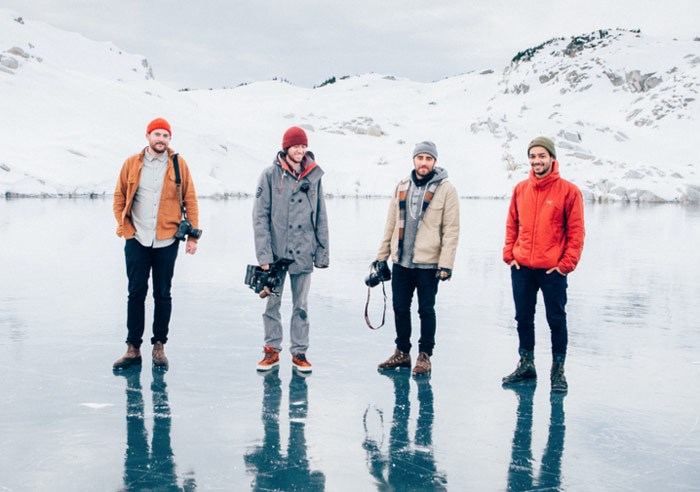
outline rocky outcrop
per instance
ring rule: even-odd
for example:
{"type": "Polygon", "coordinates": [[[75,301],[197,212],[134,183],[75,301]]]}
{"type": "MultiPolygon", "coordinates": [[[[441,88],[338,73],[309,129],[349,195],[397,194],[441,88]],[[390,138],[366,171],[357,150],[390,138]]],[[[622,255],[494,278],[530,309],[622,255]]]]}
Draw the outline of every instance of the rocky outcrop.
{"type": "Polygon", "coordinates": [[[375,137],[380,137],[386,134],[379,125],[376,124],[372,118],[367,116],[360,116],[348,121],[340,122],[336,122],[330,125],[323,126],[321,130],[331,133],[343,135],[347,133],[352,133],[360,135],[367,135],[375,137]]]}
{"type": "Polygon", "coordinates": [[[635,70],[628,72],[625,76],[625,81],[632,92],[647,92],[661,84],[662,78],[653,73],[642,74],[639,70],[635,70]]]}

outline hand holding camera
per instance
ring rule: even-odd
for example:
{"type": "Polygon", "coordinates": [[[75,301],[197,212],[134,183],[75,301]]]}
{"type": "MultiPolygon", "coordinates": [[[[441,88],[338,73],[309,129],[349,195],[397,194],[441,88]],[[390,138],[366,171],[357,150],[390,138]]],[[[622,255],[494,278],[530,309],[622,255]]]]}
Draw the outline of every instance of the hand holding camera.
{"type": "Polygon", "coordinates": [[[387,281],[391,279],[391,271],[386,261],[375,261],[371,263],[370,268],[371,272],[364,280],[365,284],[369,287],[375,287],[381,282],[387,281]]]}
{"type": "Polygon", "coordinates": [[[254,265],[248,265],[244,282],[248,286],[263,299],[270,295],[278,296],[280,288],[284,280],[284,275],[290,265],[294,260],[282,258],[269,265],[264,265],[260,266],[254,265]]]}

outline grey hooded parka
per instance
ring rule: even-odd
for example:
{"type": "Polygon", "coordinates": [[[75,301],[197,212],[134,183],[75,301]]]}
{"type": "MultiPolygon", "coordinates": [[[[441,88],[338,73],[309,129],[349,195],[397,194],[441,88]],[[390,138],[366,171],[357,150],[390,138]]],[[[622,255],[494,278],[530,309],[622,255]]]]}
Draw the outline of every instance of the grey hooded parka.
{"type": "Polygon", "coordinates": [[[295,260],[289,267],[289,274],[308,273],[313,271],[313,267],[324,268],[329,267],[329,239],[327,214],[321,181],[324,171],[315,163],[313,152],[307,151],[302,163],[302,171],[298,179],[288,170],[283,152],[279,152],[272,165],[264,170],[259,178],[253,210],[253,223],[255,238],[256,257],[260,265],[271,264],[282,257],[295,260]]]}

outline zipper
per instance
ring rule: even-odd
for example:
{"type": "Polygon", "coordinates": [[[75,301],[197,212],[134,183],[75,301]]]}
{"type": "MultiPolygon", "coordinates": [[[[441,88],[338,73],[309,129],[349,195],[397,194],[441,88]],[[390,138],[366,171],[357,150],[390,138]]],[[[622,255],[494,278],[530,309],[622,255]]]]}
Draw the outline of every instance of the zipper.
{"type": "Polygon", "coordinates": [[[530,264],[533,265],[534,263],[534,258],[536,247],[535,241],[537,236],[537,232],[539,219],[540,197],[540,191],[539,187],[536,187],[536,205],[534,221],[532,235],[532,244],[530,256],[530,264]]]}

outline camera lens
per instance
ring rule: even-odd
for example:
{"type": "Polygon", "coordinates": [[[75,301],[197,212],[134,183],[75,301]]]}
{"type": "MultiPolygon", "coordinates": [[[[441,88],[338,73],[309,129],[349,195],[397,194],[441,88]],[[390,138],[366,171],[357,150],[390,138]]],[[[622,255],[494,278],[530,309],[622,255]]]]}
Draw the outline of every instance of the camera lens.
{"type": "Polygon", "coordinates": [[[374,287],[380,283],[380,279],[378,275],[375,273],[371,273],[366,277],[364,281],[367,286],[370,287],[374,287]]]}

